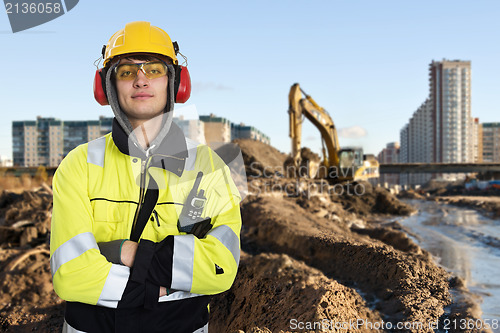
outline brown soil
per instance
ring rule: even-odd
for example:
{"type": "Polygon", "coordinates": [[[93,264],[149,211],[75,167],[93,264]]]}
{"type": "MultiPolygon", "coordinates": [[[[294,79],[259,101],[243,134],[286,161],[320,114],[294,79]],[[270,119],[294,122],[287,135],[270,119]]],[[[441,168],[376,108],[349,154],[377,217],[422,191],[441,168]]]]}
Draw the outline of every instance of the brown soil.
{"type": "Polygon", "coordinates": [[[412,189],[408,189],[410,190],[400,192],[397,196],[398,198],[403,199],[413,199],[424,200],[426,197],[427,196],[422,193],[416,192],[416,191],[412,189]]]}
{"type": "Polygon", "coordinates": [[[4,190],[0,196],[0,291],[0,326],[2,332],[22,332],[35,331],[48,332],[52,331],[56,332],[61,330],[64,310],[63,301],[59,299],[53,290],[49,261],[49,237],[52,201],[51,190],[46,187],[37,190],[18,193],[4,190]]]}
{"type": "MultiPolygon", "coordinates": [[[[312,267],[285,254],[273,254],[263,253],[255,256],[247,255],[243,256],[240,265],[239,272],[233,287],[225,296],[216,298],[211,304],[213,317],[225,317],[226,321],[212,321],[209,328],[215,332],[236,332],[243,329],[250,332],[254,331],[291,332],[290,328],[299,327],[299,322],[304,323],[317,324],[316,328],[329,328],[336,323],[346,325],[350,322],[357,323],[358,319],[367,322],[381,322],[382,318],[377,311],[370,310],[366,302],[354,288],[347,287],[327,277],[319,270],[312,267]]],[[[359,332],[369,332],[372,331],[361,326],[359,332]]]]}
{"type": "Polygon", "coordinates": [[[242,156],[246,167],[247,175],[259,176],[263,175],[270,176],[277,172],[278,173],[283,173],[283,165],[287,157],[287,155],[279,151],[273,147],[262,142],[245,139],[238,139],[233,141],[240,146],[242,152],[242,156]]]}
{"type": "MultiPolygon", "coordinates": [[[[477,306],[473,299],[467,296],[467,289],[434,263],[430,255],[411,241],[396,222],[386,224],[383,219],[390,214],[407,215],[413,213],[413,208],[401,202],[387,191],[364,182],[357,182],[332,185],[323,180],[286,179],[280,171],[286,156],[272,147],[251,140],[239,140],[247,168],[250,194],[242,205],[243,226],[241,239],[243,251],[238,275],[230,291],[214,296],[211,305],[210,331],[215,332],[346,332],[351,331],[372,332],[374,326],[389,322],[435,323],[444,318],[445,308],[451,304],[449,318],[477,318],[477,306]],[[452,305],[451,296],[459,291],[462,297],[452,305]],[[360,323],[355,331],[348,323],[360,323]]],[[[51,202],[50,188],[17,194],[4,191],[0,197],[0,305],[1,330],[7,332],[44,331],[59,331],[63,321],[63,302],[53,292],[47,252],[50,226],[51,202]]],[[[390,330],[396,332],[433,332],[427,328],[390,330]]]]}
{"type": "Polygon", "coordinates": [[[28,250],[22,249],[0,249],[0,288],[2,292],[0,296],[0,327],[2,332],[29,332],[33,331],[48,332],[60,332],[62,325],[64,310],[63,302],[53,291],[51,274],[48,259],[48,246],[44,244],[38,248],[46,251],[34,254],[21,261],[12,270],[8,267],[22,256],[28,250]]]}

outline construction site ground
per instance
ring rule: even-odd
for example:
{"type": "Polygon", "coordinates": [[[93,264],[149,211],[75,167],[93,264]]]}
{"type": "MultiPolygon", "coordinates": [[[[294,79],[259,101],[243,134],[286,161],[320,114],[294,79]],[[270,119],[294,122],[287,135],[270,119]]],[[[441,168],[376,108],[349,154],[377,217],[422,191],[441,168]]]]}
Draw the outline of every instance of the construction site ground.
{"type": "MultiPolygon", "coordinates": [[[[246,166],[249,192],[241,206],[243,222],[241,237],[242,251],[238,275],[231,289],[212,298],[210,332],[383,332],[432,332],[449,320],[474,320],[480,318],[480,310],[473,296],[469,294],[462,280],[453,276],[437,265],[430,254],[423,250],[404,233],[396,217],[414,214],[414,209],[396,198],[385,189],[362,182],[331,184],[323,180],[285,178],[282,167],[286,156],[270,146],[255,141],[239,140],[246,166]]],[[[65,304],[53,291],[50,271],[48,249],[52,202],[51,189],[46,186],[27,191],[3,191],[0,200],[0,332],[61,331],[65,304]]],[[[451,328],[447,332],[490,332],[484,329],[456,329],[451,328]]],[[[500,209],[500,201],[496,201],[496,210],[500,209]]]]}

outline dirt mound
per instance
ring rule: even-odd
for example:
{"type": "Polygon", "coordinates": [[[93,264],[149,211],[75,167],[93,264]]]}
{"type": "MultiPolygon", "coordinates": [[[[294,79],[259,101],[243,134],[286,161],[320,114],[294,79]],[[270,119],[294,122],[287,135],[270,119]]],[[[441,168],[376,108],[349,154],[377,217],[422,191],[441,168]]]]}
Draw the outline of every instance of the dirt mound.
{"type": "Polygon", "coordinates": [[[283,166],[286,159],[287,155],[279,151],[275,148],[262,142],[249,139],[237,139],[234,141],[241,149],[243,158],[248,176],[262,176],[269,177],[276,173],[283,174],[283,166]]]}
{"type": "Polygon", "coordinates": [[[63,320],[63,301],[59,299],[53,290],[49,261],[49,238],[52,202],[52,191],[46,186],[36,190],[19,193],[3,191],[0,197],[0,287],[1,292],[0,297],[0,326],[4,332],[51,331],[60,331],[63,320]]]}
{"type": "Polygon", "coordinates": [[[424,251],[416,244],[409,238],[407,234],[402,232],[400,227],[398,226],[394,229],[390,227],[386,226],[382,227],[378,226],[365,228],[360,228],[353,226],[351,230],[359,234],[363,235],[367,235],[372,238],[380,240],[384,243],[389,245],[400,251],[413,253],[418,254],[426,254],[429,259],[431,255],[424,251]]]}
{"type": "MultiPolygon", "coordinates": [[[[346,188],[341,195],[335,195],[331,197],[331,200],[341,202],[345,210],[354,212],[358,215],[367,217],[371,214],[409,215],[415,212],[415,209],[411,207],[411,206],[400,201],[386,189],[382,187],[373,187],[369,182],[363,181],[359,181],[355,182],[341,184],[346,188]],[[352,188],[351,192],[348,188],[352,188]]],[[[338,187],[339,185],[334,185],[334,187],[338,187]]]]}
{"type": "Polygon", "coordinates": [[[19,249],[0,249],[0,288],[1,292],[0,297],[0,326],[2,332],[22,332],[39,331],[43,332],[60,331],[62,327],[64,311],[63,302],[53,291],[49,260],[49,252],[48,245],[43,245],[29,250],[19,249]]]}
{"type": "Polygon", "coordinates": [[[424,200],[426,197],[421,193],[419,193],[412,189],[408,189],[410,190],[402,191],[396,196],[400,199],[411,199],[409,200],[415,199],[424,200]]]}
{"type": "Polygon", "coordinates": [[[286,253],[320,270],[327,276],[341,282],[347,286],[355,286],[373,300],[380,299],[384,302],[376,302],[376,307],[388,321],[422,321],[437,320],[444,312],[444,308],[449,301],[447,273],[436,265],[425,256],[414,253],[403,253],[381,242],[357,234],[341,228],[325,219],[312,217],[307,211],[297,206],[292,199],[267,197],[250,200],[243,208],[244,227],[243,236],[251,249],[261,249],[266,252],[286,253]]]}
{"type": "MultiPolygon", "coordinates": [[[[265,253],[254,256],[245,255],[241,261],[238,275],[231,290],[214,298],[212,304],[212,318],[209,328],[215,332],[237,332],[241,330],[248,332],[254,332],[258,329],[262,332],[289,332],[306,329],[315,331],[346,327],[349,322],[357,323],[360,319],[365,322],[380,323],[382,319],[376,310],[372,311],[355,289],[344,286],[334,280],[328,278],[320,271],[311,267],[284,254],[272,254],[265,253]],[[216,320],[222,318],[226,320],[216,320]]],[[[369,332],[372,331],[361,326],[358,332],[369,332]]]]}
{"type": "Polygon", "coordinates": [[[49,243],[49,238],[52,203],[52,193],[49,187],[42,187],[34,191],[25,191],[21,194],[7,191],[3,191],[0,197],[0,246],[4,244],[17,245],[22,247],[29,246],[33,247],[43,243],[49,243]]]}
{"type": "Polygon", "coordinates": [[[301,158],[304,159],[319,163],[321,161],[321,157],[317,154],[312,151],[307,147],[302,147],[301,150],[301,158]]]}

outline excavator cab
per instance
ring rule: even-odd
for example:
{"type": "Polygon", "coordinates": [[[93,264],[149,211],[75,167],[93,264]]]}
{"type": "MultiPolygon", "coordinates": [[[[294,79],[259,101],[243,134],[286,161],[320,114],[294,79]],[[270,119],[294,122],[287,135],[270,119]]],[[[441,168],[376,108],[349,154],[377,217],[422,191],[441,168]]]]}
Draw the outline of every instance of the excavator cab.
{"type": "Polygon", "coordinates": [[[339,167],[338,174],[340,178],[345,179],[353,179],[356,172],[363,164],[363,152],[362,148],[344,148],[339,150],[339,167]]]}
{"type": "Polygon", "coordinates": [[[360,146],[355,148],[344,148],[339,151],[339,166],[338,175],[341,180],[347,180],[351,179],[362,180],[362,179],[367,180],[371,178],[379,178],[379,165],[374,155],[368,154],[363,154],[363,150],[360,146]]]}

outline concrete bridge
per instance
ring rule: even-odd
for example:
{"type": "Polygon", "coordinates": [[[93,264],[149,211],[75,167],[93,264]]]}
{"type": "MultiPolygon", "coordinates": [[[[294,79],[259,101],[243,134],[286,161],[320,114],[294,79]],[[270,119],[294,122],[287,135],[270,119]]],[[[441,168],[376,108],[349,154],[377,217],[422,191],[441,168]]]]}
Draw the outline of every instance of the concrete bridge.
{"type": "Polygon", "coordinates": [[[396,164],[380,164],[380,174],[401,173],[475,173],[479,172],[483,173],[487,172],[500,173],[500,163],[400,163],[396,164]]]}

